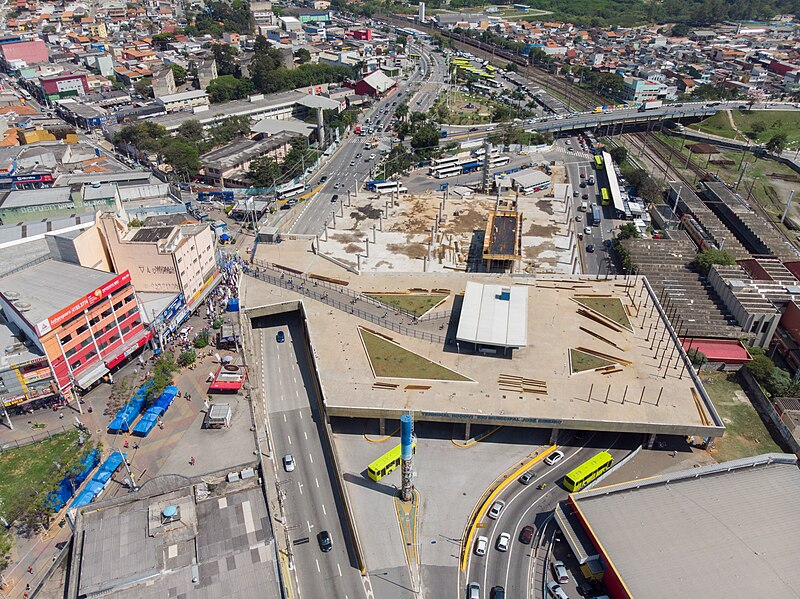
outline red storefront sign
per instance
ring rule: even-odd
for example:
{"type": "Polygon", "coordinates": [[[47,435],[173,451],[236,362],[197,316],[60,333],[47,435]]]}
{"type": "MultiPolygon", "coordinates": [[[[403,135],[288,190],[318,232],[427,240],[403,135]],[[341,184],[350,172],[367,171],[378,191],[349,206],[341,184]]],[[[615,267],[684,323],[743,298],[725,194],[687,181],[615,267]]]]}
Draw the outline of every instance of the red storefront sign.
{"type": "Polygon", "coordinates": [[[130,282],[130,272],[126,271],[82,298],[51,316],[46,320],[42,321],[36,325],[37,332],[40,336],[44,334],[82,312],[110,294],[120,289],[126,284],[130,282]]]}

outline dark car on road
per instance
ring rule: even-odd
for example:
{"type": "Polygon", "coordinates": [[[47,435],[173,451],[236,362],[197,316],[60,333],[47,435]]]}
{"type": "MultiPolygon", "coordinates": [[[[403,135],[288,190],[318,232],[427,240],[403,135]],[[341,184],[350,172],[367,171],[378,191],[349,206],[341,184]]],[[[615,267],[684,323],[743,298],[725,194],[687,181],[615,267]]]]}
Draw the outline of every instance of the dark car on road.
{"type": "Polygon", "coordinates": [[[339,197],[338,194],[334,194],[331,198],[331,200],[330,200],[332,203],[337,201],[339,197]]]}
{"type": "Polygon", "coordinates": [[[519,537],[519,541],[524,544],[530,544],[532,540],[535,531],[534,530],[533,526],[527,525],[521,531],[519,537]]]}
{"type": "Polygon", "coordinates": [[[586,252],[591,253],[592,253],[596,250],[595,249],[594,245],[591,244],[586,247],[586,252]]]}
{"type": "Polygon", "coordinates": [[[332,541],[330,533],[326,530],[322,530],[318,535],[318,540],[320,548],[323,552],[327,552],[331,551],[332,547],[332,541]]]}
{"type": "Polygon", "coordinates": [[[277,335],[276,336],[276,341],[279,343],[283,343],[285,340],[285,335],[283,331],[278,331],[277,335]]]}
{"type": "Polygon", "coordinates": [[[490,599],[505,599],[505,592],[504,587],[498,585],[492,588],[490,595],[490,599]]]}

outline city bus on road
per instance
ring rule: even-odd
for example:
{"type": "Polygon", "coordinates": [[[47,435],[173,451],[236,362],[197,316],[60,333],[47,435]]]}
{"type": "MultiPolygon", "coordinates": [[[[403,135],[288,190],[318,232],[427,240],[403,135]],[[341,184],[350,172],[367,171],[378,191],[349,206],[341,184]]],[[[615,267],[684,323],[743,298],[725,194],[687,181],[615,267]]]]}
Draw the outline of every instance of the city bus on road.
{"type": "Polygon", "coordinates": [[[276,189],[276,194],[279,199],[290,199],[298,196],[304,193],[309,186],[301,182],[296,184],[289,184],[282,187],[276,189]]]}
{"type": "MultiPolygon", "coordinates": [[[[368,476],[374,481],[378,481],[399,466],[401,462],[401,446],[399,444],[368,465],[368,476]]],[[[416,449],[416,442],[412,443],[412,451],[415,455],[416,449]]]]}
{"type": "Polygon", "coordinates": [[[368,191],[375,191],[376,186],[382,184],[386,182],[385,180],[371,180],[366,183],[366,187],[368,191]]]}
{"type": "Polygon", "coordinates": [[[609,205],[610,199],[609,193],[607,188],[603,187],[602,189],[601,187],[601,202],[603,206],[609,205]]]}
{"type": "Polygon", "coordinates": [[[570,492],[576,492],[597,478],[611,468],[613,462],[613,458],[607,451],[602,451],[568,473],[563,480],[564,487],[570,492]]]}
{"type": "Polygon", "coordinates": [[[599,155],[595,155],[594,157],[595,167],[597,170],[601,170],[603,166],[603,160],[601,156],[599,155]]]}

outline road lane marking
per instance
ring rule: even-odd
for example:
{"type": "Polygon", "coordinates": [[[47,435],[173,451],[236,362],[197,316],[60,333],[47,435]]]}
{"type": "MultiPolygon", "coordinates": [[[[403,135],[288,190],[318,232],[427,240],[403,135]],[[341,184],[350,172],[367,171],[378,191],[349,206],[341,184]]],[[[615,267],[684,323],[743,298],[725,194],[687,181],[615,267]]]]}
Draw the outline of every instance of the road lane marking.
{"type": "Polygon", "coordinates": [[[309,456],[311,463],[313,463],[313,457],[310,453],[309,456]]]}
{"type": "Polygon", "coordinates": [[[289,445],[292,445],[292,441],[290,436],[288,434],[287,437],[289,445]]]}
{"type": "Polygon", "coordinates": [[[299,413],[300,419],[303,419],[303,415],[302,411],[300,412],[299,413]]]}
{"type": "Polygon", "coordinates": [[[337,563],[337,569],[340,577],[342,577],[342,572],[339,563],[337,563]]]}
{"type": "Polygon", "coordinates": [[[306,431],[304,431],[304,439],[306,440],[308,439],[306,431]]]}
{"type": "Polygon", "coordinates": [[[319,574],[320,573],[321,573],[320,567],[319,563],[317,559],[315,559],[316,565],[319,574]]]}
{"type": "Polygon", "coordinates": [[[287,417],[285,413],[283,415],[284,419],[284,422],[287,422],[287,417]]]}
{"type": "Polygon", "coordinates": [[[316,487],[319,488],[319,485],[318,480],[315,476],[315,479],[316,487]]]}
{"type": "Polygon", "coordinates": [[[303,493],[302,489],[303,487],[302,483],[298,482],[298,485],[301,496],[303,493]]]}
{"type": "Polygon", "coordinates": [[[310,522],[310,521],[307,520],[307,525],[309,533],[311,533],[313,526],[310,522]]]}
{"type": "Polygon", "coordinates": [[[322,508],[324,516],[325,515],[327,515],[326,509],[324,504],[322,504],[322,508]]]}

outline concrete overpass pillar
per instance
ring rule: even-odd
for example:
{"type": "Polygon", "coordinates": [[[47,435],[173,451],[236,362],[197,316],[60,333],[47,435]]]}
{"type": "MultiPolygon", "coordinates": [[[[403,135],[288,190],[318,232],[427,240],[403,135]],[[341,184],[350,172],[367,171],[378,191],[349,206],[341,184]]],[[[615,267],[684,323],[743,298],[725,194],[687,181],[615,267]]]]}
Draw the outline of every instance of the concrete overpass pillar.
{"type": "Polygon", "coordinates": [[[645,443],[645,448],[648,449],[652,449],[654,445],[656,437],[656,433],[652,433],[647,436],[647,439],[645,443]]]}
{"type": "Polygon", "coordinates": [[[385,434],[385,418],[381,417],[380,419],[379,417],[379,434],[382,436],[386,435],[385,434]]]}
{"type": "Polygon", "coordinates": [[[472,423],[468,422],[465,424],[465,428],[464,441],[469,440],[471,431],[471,424],[472,423]]]}
{"type": "Polygon", "coordinates": [[[554,427],[551,431],[549,442],[551,445],[556,443],[560,430],[559,428],[554,427]]]}

